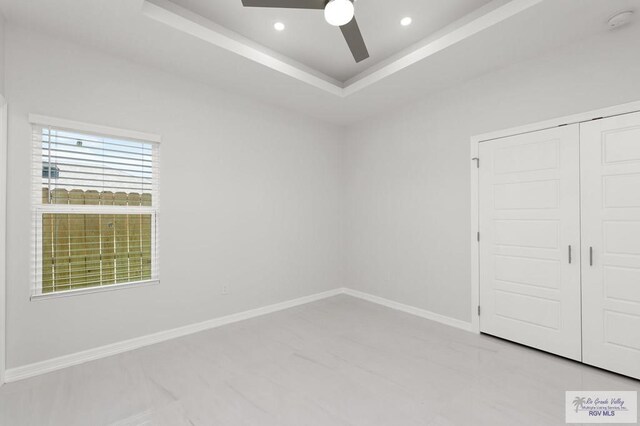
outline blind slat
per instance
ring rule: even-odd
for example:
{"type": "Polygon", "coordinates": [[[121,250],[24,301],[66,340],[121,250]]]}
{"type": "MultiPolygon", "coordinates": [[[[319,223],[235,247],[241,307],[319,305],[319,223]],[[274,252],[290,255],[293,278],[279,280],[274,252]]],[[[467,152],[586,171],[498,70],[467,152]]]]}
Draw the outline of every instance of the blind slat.
{"type": "MultiPolygon", "coordinates": [[[[146,159],[143,157],[149,157],[149,153],[145,154],[141,154],[129,153],[130,155],[126,156],[110,155],[105,154],[89,152],[85,152],[86,147],[82,147],[82,150],[61,149],[53,147],[47,149],[47,151],[52,153],[57,152],[68,154],[72,154],[84,156],[96,157],[101,158],[124,159],[128,160],[130,162],[135,162],[152,163],[152,159],[146,159]],[[140,158],[135,158],[139,155],[140,158]]],[[[92,160],[88,159],[85,161],[95,161],[104,162],[99,160],[92,160]]],[[[58,145],[56,144],[52,144],[53,146],[58,145]]]]}
{"type": "Polygon", "coordinates": [[[49,140],[57,138],[63,138],[69,140],[78,140],[93,143],[95,142],[110,145],[122,146],[129,147],[131,142],[138,142],[142,144],[147,148],[152,149],[148,145],[156,142],[133,139],[124,139],[117,137],[94,135],[90,135],[82,131],[65,130],[60,128],[44,126],[40,125],[41,133],[33,136],[39,140],[49,140]]]}
{"type": "MultiPolygon", "coordinates": [[[[157,167],[150,168],[146,167],[142,169],[129,169],[122,167],[117,171],[125,172],[151,174],[155,171],[157,174],[157,167]]],[[[60,162],[56,164],[52,164],[52,166],[64,167],[65,166],[73,166],[74,168],[91,169],[95,169],[95,164],[84,164],[62,163],[60,162]]],[[[40,157],[33,161],[43,165],[49,166],[49,162],[43,162],[40,157]]],[[[43,172],[40,168],[35,170],[40,174],[43,172]]]]}
{"type": "Polygon", "coordinates": [[[107,148],[105,147],[126,148],[125,145],[118,144],[116,145],[103,142],[86,140],[77,138],[64,137],[58,136],[55,141],[47,139],[35,139],[38,140],[43,140],[49,143],[59,146],[76,147],[78,146],[77,142],[80,142],[85,149],[92,149],[110,152],[118,152],[123,153],[138,152],[136,153],[144,152],[151,155],[152,147],[142,146],[134,151],[126,151],[121,149],[107,148]],[[57,139],[61,139],[65,141],[72,141],[76,143],[61,142],[57,139]],[[98,144],[103,146],[92,146],[92,144],[98,144]]]}
{"type": "MultiPolygon", "coordinates": [[[[56,165],[59,161],[57,160],[67,160],[66,165],[71,166],[75,165],[77,163],[83,164],[91,166],[92,165],[97,169],[106,168],[112,170],[122,170],[118,167],[127,166],[138,166],[133,163],[117,162],[104,160],[96,161],[81,158],[64,156],[54,155],[48,155],[43,157],[43,163],[56,165]]],[[[149,169],[153,166],[149,165],[138,165],[142,169],[149,169]]]]}

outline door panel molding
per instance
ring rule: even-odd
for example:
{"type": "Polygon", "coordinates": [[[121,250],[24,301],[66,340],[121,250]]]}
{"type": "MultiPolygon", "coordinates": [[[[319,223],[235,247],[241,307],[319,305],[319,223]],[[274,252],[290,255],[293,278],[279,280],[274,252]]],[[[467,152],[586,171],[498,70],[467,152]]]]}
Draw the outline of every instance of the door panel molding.
{"type": "MultiPolygon", "coordinates": [[[[602,269],[603,282],[609,280],[608,284],[603,284],[600,293],[602,300],[622,303],[626,306],[640,306],[640,297],[633,284],[640,275],[640,270],[636,271],[636,262],[640,257],[640,249],[631,242],[616,238],[619,233],[634,233],[634,229],[625,229],[630,221],[624,212],[629,209],[640,209],[640,200],[630,188],[634,188],[640,179],[640,172],[636,167],[640,159],[640,147],[627,136],[640,132],[640,121],[629,123],[621,128],[607,129],[607,141],[599,148],[605,166],[616,166],[620,171],[613,176],[601,177],[601,186],[609,185],[603,192],[603,208],[608,210],[608,222],[614,222],[606,247],[603,240],[600,246],[583,241],[577,246],[572,248],[572,261],[576,263],[578,254],[583,254],[582,266],[589,267],[589,248],[593,246],[593,258],[594,266],[603,261],[605,265],[602,269]]],[[[486,310],[480,306],[480,246],[488,241],[480,232],[480,192],[479,188],[481,167],[486,166],[486,160],[480,154],[482,143],[574,124],[588,125],[606,120],[613,117],[620,117],[624,120],[630,115],[640,112],[640,102],[633,102],[587,112],[479,135],[471,137],[470,143],[471,227],[470,237],[471,247],[471,287],[472,301],[471,306],[472,330],[480,333],[480,313],[486,310]]],[[[627,364],[640,363],[635,353],[635,347],[640,344],[631,336],[621,335],[611,332],[605,337],[607,346],[626,349],[627,353],[633,349],[633,357],[629,357],[627,364]]],[[[606,309],[606,320],[603,313],[602,322],[607,321],[611,324],[620,326],[622,320],[635,322],[636,314],[625,309],[606,309]]],[[[515,210],[519,207],[531,208],[530,200],[512,199],[496,203],[506,211],[515,210]]],[[[518,280],[507,276],[501,278],[509,285],[532,286],[528,283],[519,281],[530,281],[535,279],[518,280]]],[[[531,256],[532,249],[520,248],[518,255],[531,256]]],[[[603,368],[631,375],[611,367],[599,365],[603,368]]],[[[500,196],[507,198],[508,187],[500,196]]],[[[551,200],[545,199],[546,206],[552,206],[551,200]]],[[[550,270],[537,272],[550,275],[550,270]]]]}
{"type": "Polygon", "coordinates": [[[470,202],[471,206],[470,217],[470,230],[469,239],[471,247],[471,271],[470,276],[471,298],[471,304],[470,308],[471,314],[472,331],[480,333],[478,309],[480,297],[479,284],[479,241],[481,237],[479,233],[479,167],[483,165],[479,155],[479,149],[482,142],[554,128],[571,124],[577,124],[605,118],[634,113],[640,111],[640,101],[628,103],[621,104],[552,119],[486,133],[475,135],[470,138],[469,175],[470,173],[470,202]]]}
{"type": "Polygon", "coordinates": [[[640,202],[640,140],[640,112],[581,124],[581,134],[582,230],[583,250],[594,250],[593,263],[582,264],[583,346],[585,363],[600,367],[633,377],[640,378],[640,202]],[[609,182],[624,182],[616,187],[609,182]],[[638,176],[636,180],[628,180],[628,176],[638,176]]]}
{"type": "Polygon", "coordinates": [[[482,143],[479,153],[484,165],[480,170],[479,208],[480,214],[479,227],[482,238],[480,245],[480,302],[483,314],[480,320],[480,328],[483,332],[577,360],[581,360],[580,267],[580,251],[573,252],[569,263],[569,246],[580,247],[579,160],[579,125],[571,125],[482,143]],[[518,192],[507,191],[506,195],[513,195],[521,208],[503,209],[506,200],[499,200],[504,185],[514,185],[522,190],[518,192]],[[539,182],[552,182],[552,185],[538,185],[539,182]],[[545,272],[544,265],[552,267],[545,272]]]}

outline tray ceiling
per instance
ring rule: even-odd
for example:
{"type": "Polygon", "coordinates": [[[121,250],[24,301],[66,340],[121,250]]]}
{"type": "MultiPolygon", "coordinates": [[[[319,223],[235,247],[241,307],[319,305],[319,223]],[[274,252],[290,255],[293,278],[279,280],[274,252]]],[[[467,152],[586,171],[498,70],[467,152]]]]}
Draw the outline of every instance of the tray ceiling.
{"type": "MultiPolygon", "coordinates": [[[[632,49],[640,38],[640,26],[637,21],[619,30],[609,31],[606,20],[617,12],[630,9],[640,11],[640,0],[543,0],[534,4],[532,0],[495,0],[469,15],[370,68],[345,84],[329,82],[313,74],[318,72],[295,67],[283,61],[274,67],[274,57],[256,50],[250,55],[246,54],[249,45],[235,41],[238,50],[230,49],[219,40],[212,44],[210,36],[222,37],[222,25],[215,31],[186,19],[178,25],[167,25],[178,16],[166,11],[164,19],[152,19],[144,13],[147,2],[143,0],[0,0],[0,9],[6,18],[7,62],[23,52],[12,48],[15,37],[37,45],[45,38],[68,48],[86,48],[146,67],[158,69],[191,81],[238,94],[254,102],[264,102],[277,108],[281,107],[340,125],[350,124],[384,112],[392,113],[412,103],[491,72],[526,61],[529,66],[545,66],[528,60],[559,51],[574,55],[585,54],[585,49],[632,49]]],[[[200,17],[202,24],[213,21],[200,17]]],[[[602,63],[602,67],[619,65],[602,63]]]]}
{"type": "Polygon", "coordinates": [[[339,30],[326,23],[321,10],[243,7],[241,0],[212,1],[208,0],[170,0],[174,3],[270,49],[307,66],[340,82],[345,82],[373,66],[405,49],[490,2],[490,0],[355,0],[356,17],[371,57],[356,65],[339,30]],[[401,19],[408,16],[412,18],[412,24],[405,27],[400,24],[401,19]],[[282,22],[287,28],[283,31],[274,31],[275,22],[282,22]]]}

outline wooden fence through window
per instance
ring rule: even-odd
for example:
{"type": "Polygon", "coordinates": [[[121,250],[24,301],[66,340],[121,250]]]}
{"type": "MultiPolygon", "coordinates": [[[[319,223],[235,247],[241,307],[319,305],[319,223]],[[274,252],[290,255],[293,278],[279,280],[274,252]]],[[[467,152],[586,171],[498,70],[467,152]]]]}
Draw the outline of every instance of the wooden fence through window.
{"type": "MultiPolygon", "coordinates": [[[[151,279],[152,233],[153,214],[95,214],[73,213],[43,213],[42,218],[42,292],[44,293],[151,279]]],[[[151,206],[151,194],[102,191],[93,191],[54,189],[50,194],[48,188],[43,188],[43,204],[92,205],[137,206],[151,206]]]]}

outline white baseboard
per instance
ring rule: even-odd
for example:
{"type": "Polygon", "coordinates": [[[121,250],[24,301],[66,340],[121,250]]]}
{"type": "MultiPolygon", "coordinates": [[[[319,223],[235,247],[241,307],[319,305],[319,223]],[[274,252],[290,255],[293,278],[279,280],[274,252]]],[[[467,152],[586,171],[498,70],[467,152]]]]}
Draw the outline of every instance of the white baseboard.
{"type": "Polygon", "coordinates": [[[347,288],[343,288],[343,294],[345,294],[387,307],[417,316],[443,324],[470,332],[474,332],[473,327],[471,323],[460,320],[439,314],[419,308],[411,306],[370,294],[347,288]]]}
{"type": "Polygon", "coordinates": [[[115,343],[83,351],[6,370],[4,379],[8,383],[51,372],[90,361],[106,357],[210,329],[268,314],[342,294],[351,296],[447,325],[468,331],[473,331],[471,323],[466,322],[369,294],[347,288],[339,288],[332,290],[283,302],[189,325],[115,343]]]}
{"type": "Polygon", "coordinates": [[[206,330],[241,321],[272,313],[334,296],[343,293],[341,288],[332,290],[279,303],[189,325],[123,341],[83,351],[6,370],[4,379],[8,383],[47,373],[83,363],[117,354],[206,330]]]}

